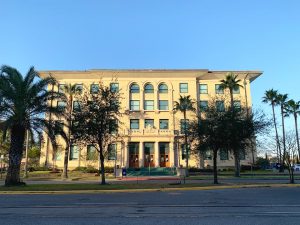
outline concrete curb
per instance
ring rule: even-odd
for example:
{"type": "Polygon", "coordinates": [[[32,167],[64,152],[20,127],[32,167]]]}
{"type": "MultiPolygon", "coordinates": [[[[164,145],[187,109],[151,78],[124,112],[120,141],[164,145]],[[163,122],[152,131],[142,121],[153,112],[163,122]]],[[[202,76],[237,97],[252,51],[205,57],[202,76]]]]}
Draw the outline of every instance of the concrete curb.
{"type": "Polygon", "coordinates": [[[80,190],[58,191],[0,191],[0,195],[24,195],[47,194],[82,194],[97,194],[102,193],[106,194],[113,193],[127,193],[146,192],[169,191],[182,191],[205,190],[217,190],[228,189],[251,188],[277,188],[284,187],[295,188],[299,188],[300,184],[247,184],[245,185],[225,185],[215,186],[193,187],[171,188],[164,188],[142,189],[133,189],[111,190],[80,190]]]}

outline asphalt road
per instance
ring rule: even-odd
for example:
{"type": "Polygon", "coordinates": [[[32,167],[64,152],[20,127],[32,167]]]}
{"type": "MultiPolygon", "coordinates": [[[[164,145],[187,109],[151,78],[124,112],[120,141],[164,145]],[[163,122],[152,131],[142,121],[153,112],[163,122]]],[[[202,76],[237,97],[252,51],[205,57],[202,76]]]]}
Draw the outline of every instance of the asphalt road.
{"type": "Polygon", "coordinates": [[[126,224],[135,225],[152,224],[156,225],[161,224],[175,225],[180,224],[191,224],[216,225],[220,224],[253,225],[257,224],[288,225],[300,225],[300,188],[245,188],[243,189],[211,190],[207,191],[184,191],[128,193],[96,194],[37,195],[0,195],[0,224],[6,225],[15,224],[20,224],[24,225],[31,224],[35,225],[44,224],[51,225],[106,224],[126,224]]]}

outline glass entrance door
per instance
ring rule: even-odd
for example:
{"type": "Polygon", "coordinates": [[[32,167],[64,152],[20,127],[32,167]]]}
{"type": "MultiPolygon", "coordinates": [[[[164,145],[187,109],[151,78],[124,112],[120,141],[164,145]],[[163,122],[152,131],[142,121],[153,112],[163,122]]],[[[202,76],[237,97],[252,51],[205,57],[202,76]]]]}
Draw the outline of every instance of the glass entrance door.
{"type": "Polygon", "coordinates": [[[150,142],[145,142],[144,145],[144,167],[153,167],[155,166],[154,161],[154,143],[150,142]]]}
{"type": "Polygon", "coordinates": [[[160,163],[160,167],[170,167],[169,158],[169,143],[167,142],[161,142],[159,143],[159,147],[160,159],[159,157],[160,163]]]}
{"type": "Polygon", "coordinates": [[[137,142],[130,142],[129,145],[129,167],[132,168],[139,168],[139,143],[137,142]]]}

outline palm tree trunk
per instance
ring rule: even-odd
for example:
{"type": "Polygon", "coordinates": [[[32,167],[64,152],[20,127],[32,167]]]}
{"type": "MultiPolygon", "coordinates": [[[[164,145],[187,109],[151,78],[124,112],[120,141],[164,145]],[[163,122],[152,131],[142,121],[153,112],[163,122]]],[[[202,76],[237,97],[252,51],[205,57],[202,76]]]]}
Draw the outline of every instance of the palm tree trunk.
{"type": "Polygon", "coordinates": [[[8,168],[5,182],[5,186],[21,185],[26,183],[20,181],[20,169],[23,151],[23,148],[25,136],[25,128],[20,125],[16,125],[12,127],[11,132],[11,143],[9,151],[9,164],[8,168]]]}
{"type": "Polygon", "coordinates": [[[217,163],[217,152],[215,149],[213,152],[213,166],[214,180],[214,184],[218,184],[218,178],[217,163]]]}
{"type": "Polygon", "coordinates": [[[230,93],[231,104],[231,108],[232,112],[234,108],[234,103],[233,94],[233,90],[231,89],[229,89],[230,93]]]}
{"type": "Polygon", "coordinates": [[[281,149],[278,135],[277,126],[275,115],[275,113],[274,104],[272,104],[273,120],[274,125],[275,129],[276,139],[277,153],[277,157],[278,157],[280,164],[281,162],[281,149]]]}
{"type": "Polygon", "coordinates": [[[285,135],[285,131],[284,116],[283,105],[281,105],[281,110],[282,120],[282,124],[283,140],[283,149],[284,147],[283,151],[282,164],[281,169],[283,173],[284,171],[284,167],[286,154],[286,150],[285,135]]]}
{"type": "Polygon", "coordinates": [[[186,153],[186,168],[188,171],[188,167],[189,163],[188,165],[189,157],[189,151],[187,141],[187,131],[186,116],[186,111],[182,112],[184,113],[184,141],[186,153]]]}
{"type": "Polygon", "coordinates": [[[298,114],[294,113],[295,126],[296,134],[297,145],[298,155],[298,162],[299,160],[300,154],[299,139],[298,130],[297,119],[297,115],[298,114]]]}

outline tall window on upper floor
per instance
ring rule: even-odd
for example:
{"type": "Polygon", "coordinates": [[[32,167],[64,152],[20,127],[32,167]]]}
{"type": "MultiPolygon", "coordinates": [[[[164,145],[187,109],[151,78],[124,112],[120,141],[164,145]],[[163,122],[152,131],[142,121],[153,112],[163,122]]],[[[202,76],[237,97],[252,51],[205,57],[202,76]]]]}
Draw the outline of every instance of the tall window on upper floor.
{"type": "Polygon", "coordinates": [[[79,94],[81,94],[83,90],[83,84],[75,84],[75,91],[79,94]]]}
{"type": "Polygon", "coordinates": [[[233,94],[240,94],[240,87],[238,85],[237,87],[233,89],[233,94]]]}
{"type": "Polygon", "coordinates": [[[140,101],[138,100],[130,100],[130,110],[132,111],[136,111],[140,110],[140,101]]]}
{"type": "Polygon", "coordinates": [[[133,83],[130,87],[130,93],[139,93],[140,91],[139,85],[135,83],[133,83]]]}
{"type": "Polygon", "coordinates": [[[60,93],[64,93],[65,91],[66,85],[64,84],[59,84],[58,87],[58,92],[60,93]]]}
{"type": "Polygon", "coordinates": [[[94,145],[87,145],[87,151],[86,160],[97,160],[97,151],[94,145]]]}
{"type": "Polygon", "coordinates": [[[180,89],[180,93],[188,93],[188,83],[180,83],[179,85],[180,89]]]}
{"type": "Polygon", "coordinates": [[[225,108],[224,101],[216,101],[216,108],[218,112],[224,112],[225,110],[225,108]]]}
{"type": "Polygon", "coordinates": [[[113,144],[109,144],[108,149],[108,160],[116,160],[117,152],[117,147],[115,143],[113,144]]]}
{"type": "Polygon", "coordinates": [[[154,93],[154,88],[152,84],[146,84],[144,88],[144,92],[147,93],[154,93]]]}
{"type": "Polygon", "coordinates": [[[207,84],[199,84],[199,93],[202,94],[208,94],[208,88],[207,84]]]}
{"type": "Polygon", "coordinates": [[[159,129],[169,129],[169,120],[167,119],[160,119],[159,122],[159,129]]]}
{"type": "Polygon", "coordinates": [[[91,84],[90,87],[90,93],[93,94],[97,94],[99,91],[99,84],[91,84]]]}
{"type": "Polygon", "coordinates": [[[168,110],[168,100],[159,100],[159,110],[168,110]]]}
{"type": "Polygon", "coordinates": [[[215,93],[218,94],[224,94],[224,90],[220,84],[216,84],[215,87],[215,93]]]}
{"type": "Polygon", "coordinates": [[[154,110],[154,101],[152,100],[145,100],[144,103],[144,110],[154,110]]]}
{"type": "Polygon", "coordinates": [[[75,160],[79,158],[79,149],[77,145],[71,145],[70,150],[70,157],[69,155],[70,160],[75,160]]]}
{"type": "Polygon", "coordinates": [[[161,85],[160,83],[158,90],[159,88],[159,93],[168,93],[168,86],[166,84],[162,83],[161,85]]]}
{"type": "Polygon", "coordinates": [[[139,119],[130,119],[130,129],[139,129],[139,119]]]}
{"type": "Polygon", "coordinates": [[[118,92],[119,92],[119,83],[110,83],[110,88],[111,92],[115,92],[113,93],[118,92]]]}

